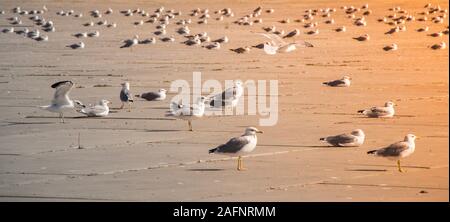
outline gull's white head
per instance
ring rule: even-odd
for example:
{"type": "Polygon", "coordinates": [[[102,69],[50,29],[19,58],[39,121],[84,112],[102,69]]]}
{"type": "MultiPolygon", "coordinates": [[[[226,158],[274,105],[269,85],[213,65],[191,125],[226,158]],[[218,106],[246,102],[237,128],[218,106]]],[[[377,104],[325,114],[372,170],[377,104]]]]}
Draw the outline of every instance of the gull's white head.
{"type": "Polygon", "coordinates": [[[203,96],[202,95],[199,99],[198,97],[198,102],[196,103],[200,104],[204,104],[208,101],[207,97],[203,96]]]}
{"type": "Polygon", "coordinates": [[[245,129],[245,135],[256,135],[256,133],[263,133],[263,131],[261,131],[254,127],[249,127],[245,129]]]}
{"type": "Polygon", "coordinates": [[[235,86],[238,87],[242,87],[243,83],[241,80],[235,80],[234,83],[235,86]]]}
{"type": "Polygon", "coordinates": [[[385,107],[394,107],[396,104],[391,101],[389,101],[385,103],[385,107]]]}
{"type": "Polygon", "coordinates": [[[101,102],[99,104],[104,106],[108,106],[106,105],[111,104],[111,102],[107,100],[103,99],[99,101],[101,102]]]}
{"type": "Polygon", "coordinates": [[[413,134],[407,134],[404,139],[405,142],[413,142],[418,138],[413,134]]]}
{"type": "Polygon", "coordinates": [[[360,129],[356,129],[352,131],[351,134],[355,136],[359,136],[357,137],[361,136],[365,136],[364,132],[362,132],[364,131],[360,129]]]}
{"type": "Polygon", "coordinates": [[[352,78],[348,76],[343,76],[342,79],[345,80],[351,80],[352,78]]]}
{"type": "Polygon", "coordinates": [[[130,86],[129,82],[123,82],[125,83],[121,83],[121,86],[124,88],[129,89],[130,87],[130,86]]]}
{"type": "Polygon", "coordinates": [[[160,89],[157,91],[164,94],[168,91],[166,89],[160,89]]]}

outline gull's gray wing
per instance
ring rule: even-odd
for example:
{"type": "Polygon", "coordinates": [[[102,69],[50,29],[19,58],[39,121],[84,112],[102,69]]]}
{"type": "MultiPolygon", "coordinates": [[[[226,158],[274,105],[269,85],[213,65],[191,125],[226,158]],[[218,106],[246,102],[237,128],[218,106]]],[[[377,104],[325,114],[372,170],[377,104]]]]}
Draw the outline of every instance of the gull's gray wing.
{"type": "Polygon", "coordinates": [[[326,140],[329,143],[335,146],[340,146],[344,144],[352,143],[357,142],[357,140],[353,135],[345,134],[339,134],[341,135],[327,137],[326,140]]]}
{"type": "Polygon", "coordinates": [[[155,100],[156,99],[160,97],[161,96],[157,93],[153,92],[149,92],[147,93],[143,93],[140,97],[145,99],[149,101],[155,100]]]}
{"type": "Polygon", "coordinates": [[[68,105],[70,102],[68,96],[69,92],[70,92],[74,85],[72,81],[62,81],[60,82],[55,83],[50,87],[55,88],[55,90],[54,97],[52,101],[52,104],[63,105],[68,105]]]}
{"type": "Polygon", "coordinates": [[[216,152],[223,153],[235,153],[239,152],[242,148],[250,142],[249,140],[244,137],[235,137],[231,139],[226,143],[221,145],[216,148],[216,152]]]}
{"type": "Polygon", "coordinates": [[[327,85],[330,86],[337,86],[345,84],[345,81],[341,80],[333,80],[335,81],[325,82],[323,83],[327,85]]]}
{"type": "Polygon", "coordinates": [[[123,88],[120,93],[120,98],[122,102],[127,102],[131,101],[132,103],[133,99],[132,96],[128,89],[123,88]]]}
{"type": "Polygon", "coordinates": [[[369,109],[371,110],[370,111],[374,114],[380,115],[384,115],[389,113],[388,109],[385,107],[373,107],[369,109]]]}
{"type": "Polygon", "coordinates": [[[389,157],[395,157],[400,156],[401,153],[409,148],[409,144],[406,142],[402,141],[390,145],[387,147],[377,150],[376,153],[378,156],[389,157]]]}

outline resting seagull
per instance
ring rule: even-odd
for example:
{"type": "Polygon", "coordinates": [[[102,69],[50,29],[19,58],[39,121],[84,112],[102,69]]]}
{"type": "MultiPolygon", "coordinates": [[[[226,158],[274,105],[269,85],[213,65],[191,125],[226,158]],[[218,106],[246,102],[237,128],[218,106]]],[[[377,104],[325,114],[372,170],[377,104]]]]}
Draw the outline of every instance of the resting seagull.
{"type": "Polygon", "coordinates": [[[80,110],[79,112],[84,114],[89,117],[104,117],[108,115],[109,113],[109,109],[108,104],[112,103],[111,102],[107,100],[102,99],[99,103],[93,106],[87,107],[80,110]]]}
{"type": "Polygon", "coordinates": [[[356,147],[361,146],[364,142],[365,136],[364,132],[360,129],[355,129],[357,130],[353,130],[350,134],[343,134],[321,138],[320,139],[321,141],[325,141],[333,146],[342,147],[356,147]]]}
{"type": "Polygon", "coordinates": [[[223,107],[227,106],[236,107],[238,103],[240,98],[243,94],[244,91],[242,81],[238,80],[236,80],[233,87],[225,90],[221,93],[217,94],[210,98],[210,106],[215,107],[223,107]]]}
{"type": "Polygon", "coordinates": [[[125,103],[129,104],[129,113],[131,110],[131,104],[133,101],[132,94],[131,96],[130,90],[130,86],[129,82],[125,82],[121,84],[122,88],[120,92],[120,99],[122,103],[122,107],[121,105],[120,109],[123,109],[125,103]]]}
{"type": "Polygon", "coordinates": [[[209,150],[209,154],[210,153],[222,154],[232,156],[238,156],[238,161],[237,170],[242,171],[240,170],[244,170],[242,163],[242,159],[241,155],[252,152],[256,148],[257,142],[257,138],[256,133],[264,133],[254,127],[249,127],[245,129],[245,133],[239,137],[235,137],[231,139],[226,143],[219,146],[213,149],[209,150]]]}
{"type": "Polygon", "coordinates": [[[270,40],[269,44],[264,44],[264,50],[266,54],[273,55],[277,53],[285,53],[290,52],[296,50],[297,46],[308,47],[312,47],[314,46],[310,43],[305,41],[295,41],[291,43],[286,43],[282,38],[275,34],[258,33],[262,35],[270,40]]]}
{"type": "Polygon", "coordinates": [[[44,106],[40,106],[40,108],[51,112],[59,113],[60,122],[64,123],[64,112],[75,108],[75,107],[74,103],[76,103],[83,106],[82,103],[76,100],[71,100],[68,95],[74,86],[74,83],[71,81],[61,81],[51,85],[51,88],[53,88],[56,90],[54,96],[54,97],[50,105],[44,106]]]}
{"type": "Polygon", "coordinates": [[[166,114],[166,116],[171,116],[180,119],[186,120],[188,121],[189,131],[193,131],[192,126],[192,120],[199,118],[200,118],[204,115],[205,107],[205,102],[207,102],[207,98],[202,96],[198,99],[197,103],[192,105],[193,106],[187,106],[176,102],[172,102],[170,106],[170,112],[169,110],[166,114]]]}
{"type": "Polygon", "coordinates": [[[324,85],[327,85],[333,87],[346,87],[350,86],[351,82],[351,78],[347,76],[342,77],[341,79],[327,82],[323,82],[324,85]]]}
{"type": "Polygon", "coordinates": [[[404,158],[412,154],[415,150],[415,142],[416,136],[412,134],[407,134],[404,139],[403,141],[397,142],[390,145],[384,148],[368,151],[367,154],[372,154],[376,156],[384,157],[394,161],[397,160],[398,171],[401,172],[405,172],[401,169],[400,160],[402,158],[404,158]]]}
{"type": "Polygon", "coordinates": [[[389,101],[387,102],[386,102],[384,107],[374,107],[367,109],[363,110],[359,110],[358,113],[361,113],[367,116],[368,117],[376,118],[381,117],[393,117],[395,113],[394,107],[395,105],[393,102],[389,101]]]}
{"type": "Polygon", "coordinates": [[[150,92],[144,93],[140,95],[136,95],[136,97],[144,98],[145,99],[149,101],[161,101],[165,99],[166,97],[166,90],[164,89],[159,89],[158,92],[150,92]]]}

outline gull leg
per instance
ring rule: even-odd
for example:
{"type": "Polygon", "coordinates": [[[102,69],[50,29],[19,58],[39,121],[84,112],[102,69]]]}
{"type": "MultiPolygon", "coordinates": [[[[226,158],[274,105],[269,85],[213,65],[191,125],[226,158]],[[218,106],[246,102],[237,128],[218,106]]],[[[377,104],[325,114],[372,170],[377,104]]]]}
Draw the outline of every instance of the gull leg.
{"type": "Polygon", "coordinates": [[[62,121],[62,123],[65,123],[64,117],[64,113],[61,113],[62,121]]]}
{"type": "Polygon", "coordinates": [[[237,160],[237,170],[240,171],[241,167],[241,161],[240,157],[241,159],[240,155],[237,160]]]}
{"type": "Polygon", "coordinates": [[[400,164],[400,160],[397,160],[398,171],[403,173],[404,172],[406,171],[403,171],[400,164]]]}
{"type": "Polygon", "coordinates": [[[242,171],[246,170],[243,166],[243,160],[241,156],[239,156],[238,159],[238,171],[242,171]]]}
{"type": "Polygon", "coordinates": [[[59,113],[59,119],[60,121],[58,122],[62,123],[62,113],[59,113]]]}
{"type": "Polygon", "coordinates": [[[193,131],[192,126],[192,124],[190,120],[188,120],[189,131],[193,131]]]}
{"type": "Polygon", "coordinates": [[[131,112],[131,103],[129,103],[129,108],[128,112],[131,112]]]}
{"type": "Polygon", "coordinates": [[[122,104],[120,108],[121,109],[125,108],[124,107],[124,102],[122,102],[122,104]]]}

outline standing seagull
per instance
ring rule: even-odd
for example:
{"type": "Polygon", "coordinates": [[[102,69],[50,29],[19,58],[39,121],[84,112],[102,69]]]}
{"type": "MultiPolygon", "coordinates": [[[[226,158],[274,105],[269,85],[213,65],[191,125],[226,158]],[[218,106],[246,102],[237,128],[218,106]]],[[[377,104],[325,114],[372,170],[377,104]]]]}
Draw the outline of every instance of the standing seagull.
{"type": "Polygon", "coordinates": [[[172,102],[170,106],[170,112],[169,110],[166,114],[166,116],[171,116],[180,119],[186,120],[188,121],[189,131],[193,131],[192,126],[192,120],[195,119],[200,118],[204,115],[205,107],[205,102],[207,102],[207,98],[202,96],[198,99],[197,103],[192,105],[193,106],[186,106],[182,104],[174,102],[172,102]]]}
{"type": "Polygon", "coordinates": [[[103,99],[99,102],[99,103],[93,106],[87,107],[80,110],[79,112],[84,114],[89,117],[104,117],[108,115],[109,113],[109,109],[108,104],[112,103],[107,100],[103,99]]]}
{"type": "Polygon", "coordinates": [[[139,96],[140,95],[136,95],[136,97],[144,98],[145,99],[149,101],[161,101],[165,99],[166,97],[166,90],[164,89],[159,89],[158,92],[150,92],[144,93],[139,96]]]}
{"type": "Polygon", "coordinates": [[[74,86],[74,83],[71,81],[62,81],[52,84],[50,88],[54,88],[56,90],[51,105],[44,106],[40,106],[40,108],[51,112],[59,113],[60,122],[64,123],[64,112],[65,112],[74,108],[74,102],[78,104],[82,105],[82,103],[76,100],[72,101],[68,96],[70,92],[74,86]]]}
{"type": "Polygon", "coordinates": [[[209,150],[209,154],[210,153],[222,154],[232,156],[238,156],[238,161],[237,170],[240,171],[245,170],[243,167],[241,155],[252,152],[256,148],[257,142],[257,138],[256,133],[264,133],[254,127],[249,127],[245,129],[245,133],[239,137],[235,137],[231,139],[226,143],[219,146],[213,149],[209,150]]]}
{"type": "Polygon", "coordinates": [[[416,136],[412,134],[407,134],[404,139],[403,141],[400,141],[392,144],[384,148],[368,151],[367,154],[373,154],[373,155],[387,158],[391,160],[397,160],[398,171],[400,172],[404,172],[401,168],[400,162],[400,158],[404,158],[412,154],[415,150],[415,142],[416,136]]]}
{"type": "Polygon", "coordinates": [[[234,81],[234,86],[223,91],[222,93],[214,95],[210,100],[210,106],[215,107],[223,107],[227,106],[236,107],[238,103],[240,98],[243,94],[244,90],[242,86],[242,81],[238,80],[234,81]]]}
{"type": "Polygon", "coordinates": [[[323,82],[324,85],[327,85],[333,87],[346,87],[350,86],[351,82],[351,78],[347,76],[342,77],[341,79],[327,82],[323,82]]]}
{"type": "Polygon", "coordinates": [[[354,147],[361,146],[364,142],[365,136],[364,132],[360,129],[355,129],[357,130],[353,130],[350,134],[341,134],[339,135],[320,138],[321,141],[325,141],[333,146],[342,147],[354,147]]]}
{"type": "Polygon", "coordinates": [[[130,86],[129,82],[125,82],[121,84],[122,88],[120,92],[120,99],[122,103],[122,107],[121,105],[120,109],[123,109],[125,103],[129,104],[129,113],[131,110],[131,104],[133,101],[132,94],[131,96],[130,90],[130,86]]]}
{"type": "Polygon", "coordinates": [[[386,102],[384,107],[373,107],[369,109],[361,110],[358,111],[358,113],[361,113],[367,116],[367,117],[371,117],[375,118],[380,117],[393,117],[395,113],[394,107],[395,105],[393,102],[389,101],[387,102],[386,102]]]}

